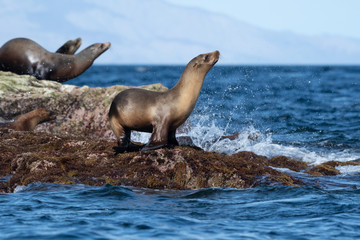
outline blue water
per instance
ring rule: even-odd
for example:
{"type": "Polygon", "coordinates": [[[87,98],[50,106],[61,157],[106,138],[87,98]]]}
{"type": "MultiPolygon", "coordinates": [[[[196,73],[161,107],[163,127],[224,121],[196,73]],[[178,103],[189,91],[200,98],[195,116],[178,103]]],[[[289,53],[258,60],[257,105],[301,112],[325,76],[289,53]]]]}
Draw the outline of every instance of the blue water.
{"type": "MultiPolygon", "coordinates": [[[[331,177],[316,177],[283,169],[278,170],[300,177],[308,186],[290,187],[274,185],[239,190],[226,188],[204,189],[189,191],[173,191],[142,189],[108,185],[100,187],[77,185],[68,186],[52,184],[36,183],[26,187],[18,187],[14,194],[0,194],[0,239],[325,239],[360,239],[360,168],[355,166],[338,168],[343,174],[331,177]]],[[[191,126],[189,131],[181,134],[190,136],[196,144],[206,150],[230,154],[245,150],[270,157],[284,155],[315,165],[331,160],[348,161],[360,159],[360,66],[283,66],[279,67],[261,66],[215,66],[206,77],[198,102],[190,118],[191,126]],[[236,133],[240,134],[236,140],[219,140],[219,136],[236,133]]],[[[102,87],[120,84],[135,86],[160,82],[169,88],[176,84],[184,66],[94,66],[81,76],[65,83],[83,86],[102,87]]],[[[146,142],[148,135],[139,134],[132,136],[146,142]]]]}

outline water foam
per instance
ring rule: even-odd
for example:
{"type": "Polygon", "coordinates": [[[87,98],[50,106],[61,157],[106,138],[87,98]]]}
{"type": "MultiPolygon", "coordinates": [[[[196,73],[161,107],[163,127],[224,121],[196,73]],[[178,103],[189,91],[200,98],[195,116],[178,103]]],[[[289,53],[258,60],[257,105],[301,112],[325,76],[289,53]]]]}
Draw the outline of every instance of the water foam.
{"type": "Polygon", "coordinates": [[[269,158],[281,155],[306,162],[312,165],[317,165],[332,160],[344,162],[360,159],[360,153],[353,153],[348,150],[344,150],[336,152],[331,152],[327,151],[321,152],[317,152],[311,151],[303,147],[279,144],[274,142],[270,133],[263,133],[251,125],[241,129],[235,139],[223,138],[229,125],[228,123],[225,128],[218,127],[214,120],[209,122],[209,118],[205,116],[197,118],[197,123],[192,126],[191,130],[187,133],[196,145],[207,151],[213,151],[226,154],[233,154],[242,151],[250,151],[260,155],[268,156],[269,158]]]}
{"type": "Polygon", "coordinates": [[[349,175],[356,175],[360,174],[360,166],[339,166],[335,168],[340,171],[342,175],[348,176],[349,175]]]}

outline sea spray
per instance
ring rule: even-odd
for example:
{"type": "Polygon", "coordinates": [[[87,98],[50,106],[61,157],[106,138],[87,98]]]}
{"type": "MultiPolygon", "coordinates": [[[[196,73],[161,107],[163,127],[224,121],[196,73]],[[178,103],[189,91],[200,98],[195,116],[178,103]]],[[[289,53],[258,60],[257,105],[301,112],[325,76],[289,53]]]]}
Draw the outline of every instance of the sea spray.
{"type": "MultiPolygon", "coordinates": [[[[271,158],[271,157],[282,156],[286,156],[296,160],[304,161],[312,165],[318,165],[328,161],[337,161],[344,162],[356,160],[360,158],[360,154],[351,152],[348,150],[341,150],[334,152],[319,152],[311,151],[303,147],[281,144],[273,141],[271,132],[263,133],[251,125],[239,130],[233,140],[226,137],[226,128],[222,128],[218,126],[215,120],[211,120],[209,116],[203,115],[201,116],[195,116],[191,118],[192,123],[189,132],[177,134],[177,136],[189,136],[195,145],[206,151],[211,151],[230,155],[242,151],[248,151],[271,158]]],[[[139,142],[146,143],[150,137],[150,133],[134,132],[132,134],[132,140],[139,142]]],[[[342,172],[345,168],[338,169],[342,172]]],[[[347,173],[349,171],[347,167],[346,169],[347,173]]]]}

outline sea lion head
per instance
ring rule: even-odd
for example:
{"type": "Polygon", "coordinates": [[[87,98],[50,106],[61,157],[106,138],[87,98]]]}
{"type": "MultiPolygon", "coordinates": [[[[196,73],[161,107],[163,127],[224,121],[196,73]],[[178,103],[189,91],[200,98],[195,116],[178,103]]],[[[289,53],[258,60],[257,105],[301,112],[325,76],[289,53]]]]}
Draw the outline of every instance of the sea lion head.
{"type": "Polygon", "coordinates": [[[80,47],[82,42],[82,39],[81,38],[77,38],[73,40],[70,40],[66,43],[65,43],[63,47],[65,48],[64,51],[66,51],[66,54],[70,54],[70,55],[75,53],[80,47]]]}
{"type": "Polygon", "coordinates": [[[88,53],[94,57],[94,59],[101,55],[103,53],[110,48],[111,44],[112,43],[109,42],[105,43],[96,43],[90,46],[86,49],[84,51],[88,50],[86,51],[90,52],[88,53]]]}
{"type": "Polygon", "coordinates": [[[82,39],[80,38],[75,38],[77,39],[67,41],[67,42],[56,51],[56,53],[72,55],[80,48],[82,41],[82,39]]]}
{"type": "Polygon", "coordinates": [[[188,65],[189,66],[191,70],[198,71],[202,71],[206,73],[216,64],[219,59],[220,55],[220,53],[217,49],[216,51],[208,53],[201,54],[191,60],[188,65]]]}
{"type": "Polygon", "coordinates": [[[38,122],[41,123],[53,120],[56,118],[56,113],[52,112],[53,111],[49,111],[46,109],[36,109],[35,111],[34,109],[34,114],[38,115],[40,121],[38,122]]]}

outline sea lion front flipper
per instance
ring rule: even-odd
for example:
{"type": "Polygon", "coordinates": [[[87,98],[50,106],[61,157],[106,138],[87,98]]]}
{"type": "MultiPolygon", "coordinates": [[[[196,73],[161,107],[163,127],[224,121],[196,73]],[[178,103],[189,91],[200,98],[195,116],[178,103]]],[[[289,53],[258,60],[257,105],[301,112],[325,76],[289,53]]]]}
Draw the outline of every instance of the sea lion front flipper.
{"type": "Polygon", "coordinates": [[[120,145],[116,147],[113,147],[114,153],[116,155],[121,153],[130,152],[137,152],[141,150],[145,145],[146,144],[138,144],[131,142],[130,142],[126,145],[120,145]]]}
{"type": "Polygon", "coordinates": [[[145,146],[145,147],[141,149],[141,152],[158,149],[163,147],[167,146],[168,140],[168,124],[157,124],[153,126],[153,131],[149,141],[145,146]]]}
{"type": "Polygon", "coordinates": [[[131,142],[128,144],[127,151],[130,152],[137,152],[141,150],[145,145],[146,147],[146,144],[138,144],[131,142]]]}
{"type": "Polygon", "coordinates": [[[121,153],[124,153],[127,149],[127,148],[119,146],[115,147],[113,147],[114,153],[115,156],[121,153]]]}

